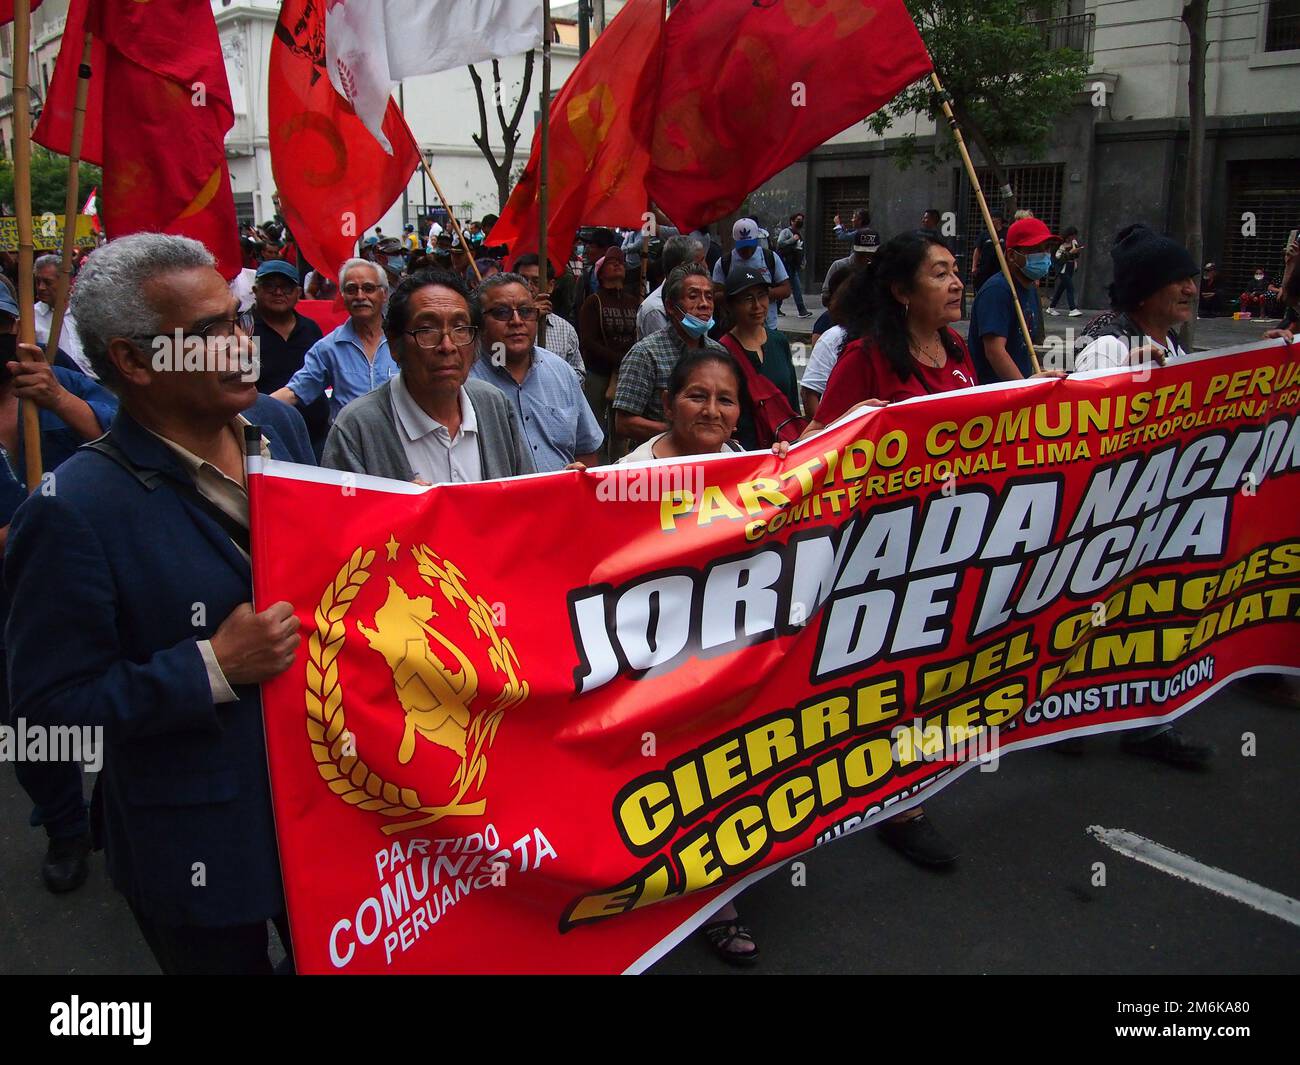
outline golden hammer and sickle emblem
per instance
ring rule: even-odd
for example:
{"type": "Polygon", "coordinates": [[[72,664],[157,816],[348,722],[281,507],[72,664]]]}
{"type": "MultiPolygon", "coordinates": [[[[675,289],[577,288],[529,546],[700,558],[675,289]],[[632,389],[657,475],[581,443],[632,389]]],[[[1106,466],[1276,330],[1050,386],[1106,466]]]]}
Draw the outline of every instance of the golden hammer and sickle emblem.
{"type": "Polygon", "coordinates": [[[470,660],[428,622],[436,615],[429,597],[412,598],[389,576],[388,598],[375,613],[373,630],[358,621],[357,628],[367,639],[370,646],[384,657],[392,673],[397,696],[405,715],[405,729],[398,753],[399,763],[408,764],[414,755],[416,733],[464,758],[466,751],[466,736],[471,716],[469,708],[478,692],[478,674],[470,660]],[[433,650],[427,637],[432,637],[455,661],[457,668],[448,668],[433,650]]]}

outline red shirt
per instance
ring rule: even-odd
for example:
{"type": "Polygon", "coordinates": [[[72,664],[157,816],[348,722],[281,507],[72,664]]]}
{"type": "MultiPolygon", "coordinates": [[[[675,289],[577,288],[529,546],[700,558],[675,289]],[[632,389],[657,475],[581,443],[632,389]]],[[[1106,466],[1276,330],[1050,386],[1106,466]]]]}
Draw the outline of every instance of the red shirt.
{"type": "Polygon", "coordinates": [[[912,365],[913,373],[903,381],[876,343],[868,338],[856,340],[846,346],[831,374],[817,410],[816,420],[823,424],[831,423],[856,404],[868,399],[879,399],[891,402],[924,395],[970,388],[978,384],[965,342],[954,330],[945,329],[942,335],[947,353],[947,361],[942,367],[936,368],[914,360],[912,365]]]}

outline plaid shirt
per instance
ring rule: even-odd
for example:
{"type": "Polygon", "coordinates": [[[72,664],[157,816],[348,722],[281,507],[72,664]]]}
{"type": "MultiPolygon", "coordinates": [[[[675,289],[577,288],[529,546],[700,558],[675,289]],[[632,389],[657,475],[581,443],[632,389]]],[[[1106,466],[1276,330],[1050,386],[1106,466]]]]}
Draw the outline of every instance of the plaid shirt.
{"type": "Polygon", "coordinates": [[[545,349],[563,358],[576,372],[580,381],[585,378],[586,370],[580,351],[578,334],[574,327],[559,314],[553,313],[546,317],[545,349]]]}
{"type": "MultiPolygon", "coordinates": [[[[617,388],[612,405],[617,410],[656,421],[664,421],[662,394],[667,387],[670,375],[678,360],[689,351],[686,340],[674,325],[644,337],[633,345],[619,366],[617,388]]],[[[704,348],[727,354],[726,348],[706,336],[703,341],[704,348]]]]}

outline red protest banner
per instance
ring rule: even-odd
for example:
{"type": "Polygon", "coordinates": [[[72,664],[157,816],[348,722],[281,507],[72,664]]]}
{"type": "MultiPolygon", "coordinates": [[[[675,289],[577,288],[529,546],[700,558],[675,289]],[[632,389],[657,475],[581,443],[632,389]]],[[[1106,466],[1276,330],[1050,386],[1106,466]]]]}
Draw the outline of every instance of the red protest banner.
{"type": "Polygon", "coordinates": [[[291,600],[307,634],[296,665],[263,689],[277,825],[297,963],[301,972],[616,972],[644,968],[756,871],[913,805],[993,753],[1174,718],[1245,670],[1300,667],[1300,349],[1279,342],[1191,357],[1148,373],[1104,372],[927,397],[862,414],[796,446],[785,460],[756,452],[431,488],[254,460],[251,488],[256,601],[291,600]]]}

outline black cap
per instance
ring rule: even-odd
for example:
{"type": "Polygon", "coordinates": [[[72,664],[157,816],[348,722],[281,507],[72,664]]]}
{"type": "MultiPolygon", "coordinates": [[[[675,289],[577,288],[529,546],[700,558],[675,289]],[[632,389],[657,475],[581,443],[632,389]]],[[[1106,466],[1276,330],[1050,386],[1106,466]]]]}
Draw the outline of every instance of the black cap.
{"type": "Polygon", "coordinates": [[[730,298],[750,289],[759,286],[770,289],[770,282],[764,277],[763,273],[753,268],[737,265],[730,272],[725,283],[725,297],[730,298]]]}
{"type": "Polygon", "coordinates": [[[1118,310],[1132,310],[1153,293],[1173,282],[1197,276],[1200,272],[1196,262],[1181,244],[1155,232],[1145,224],[1137,223],[1124,228],[1117,233],[1111,252],[1115,278],[1110,287],[1111,302],[1118,310]]]}

